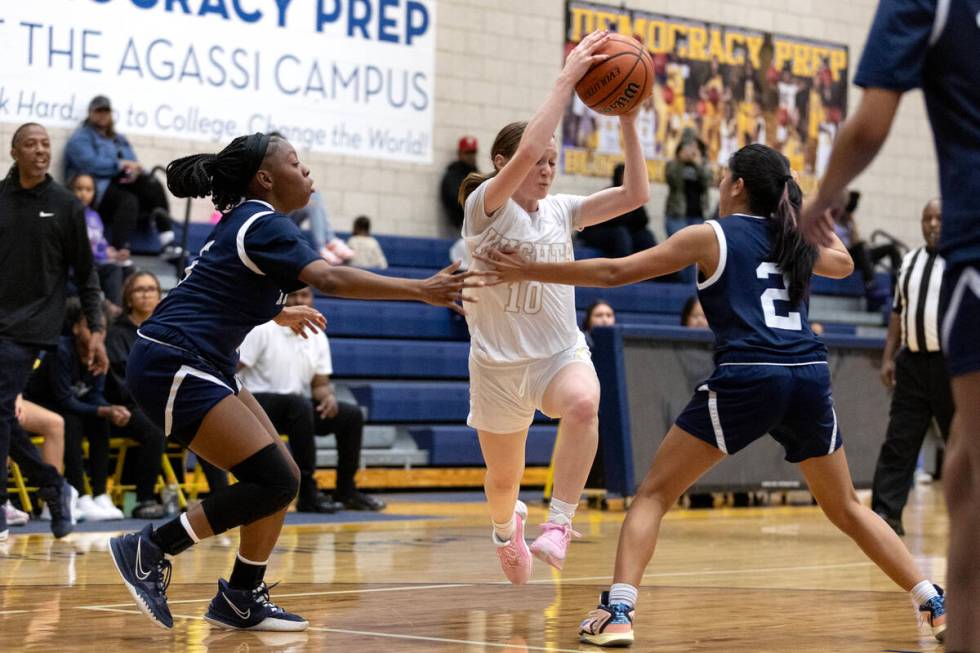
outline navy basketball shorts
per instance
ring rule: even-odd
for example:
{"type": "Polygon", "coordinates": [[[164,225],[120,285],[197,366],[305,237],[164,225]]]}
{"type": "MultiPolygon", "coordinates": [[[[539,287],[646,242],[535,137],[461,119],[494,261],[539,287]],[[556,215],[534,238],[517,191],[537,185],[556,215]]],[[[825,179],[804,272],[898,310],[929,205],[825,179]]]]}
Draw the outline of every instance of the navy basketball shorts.
{"type": "Polygon", "coordinates": [[[942,328],[942,346],[950,375],[954,377],[976,372],[980,372],[980,264],[967,264],[948,267],[945,272],[943,288],[945,312],[942,328]]]}
{"type": "Polygon", "coordinates": [[[828,364],[823,363],[786,366],[769,364],[721,364],[710,378],[699,386],[694,396],[676,421],[677,426],[727,454],[733,454],[768,433],[784,447],[787,462],[798,463],[810,458],[829,455],[843,444],[833,404],[828,364]]]}
{"type": "Polygon", "coordinates": [[[138,337],[129,356],[126,374],[127,384],[134,399],[144,413],[158,426],[163,429],[165,436],[184,446],[188,446],[196,434],[204,418],[213,407],[228,396],[238,394],[238,386],[233,374],[223,372],[201,358],[183,349],[138,337]]]}

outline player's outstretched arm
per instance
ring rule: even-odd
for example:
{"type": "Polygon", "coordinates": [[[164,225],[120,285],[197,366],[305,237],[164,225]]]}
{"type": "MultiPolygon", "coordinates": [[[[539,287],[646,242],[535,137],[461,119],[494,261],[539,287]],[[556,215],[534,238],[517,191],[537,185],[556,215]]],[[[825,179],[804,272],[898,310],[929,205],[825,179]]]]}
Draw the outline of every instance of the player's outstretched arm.
{"type": "Polygon", "coordinates": [[[828,247],[818,246],[818,256],[812,273],[825,277],[836,279],[846,278],[854,272],[854,262],[846,247],[836,234],[832,232],[830,235],[831,243],[828,247]]]}
{"type": "Polygon", "coordinates": [[[528,173],[542,155],[554,134],[575,84],[580,80],[592,65],[606,59],[608,55],[595,54],[596,50],[609,39],[609,33],[605,31],[596,31],[583,38],[567,57],[563,68],[548,97],[527,124],[520,143],[516,151],[487,186],[484,199],[484,209],[488,217],[506,203],[518,188],[528,173]]]}
{"type": "Polygon", "coordinates": [[[645,160],[635,122],[642,105],[638,105],[633,111],[620,117],[624,142],[625,166],[622,186],[604,189],[589,196],[583,201],[579,211],[578,226],[583,228],[600,223],[638,208],[649,201],[649,182],[645,160]]]}
{"type": "Polygon", "coordinates": [[[831,246],[830,236],[833,232],[833,219],[825,213],[839,195],[874,159],[887,138],[901,98],[901,92],[878,88],[870,88],[865,91],[857,111],[845,121],[836,139],[826,173],[821,181],[817,195],[803,205],[800,221],[802,231],[810,242],[826,247],[831,246]]]}
{"type": "Polygon", "coordinates": [[[449,308],[461,314],[465,314],[460,302],[464,301],[475,302],[475,298],[471,296],[463,297],[463,289],[483,287],[483,277],[487,276],[486,272],[470,271],[454,275],[459,266],[459,260],[427,279],[419,280],[384,276],[347,266],[332,267],[321,259],[306,266],[300,273],[300,280],[326,294],[345,298],[418,301],[449,308]]]}
{"type": "Polygon", "coordinates": [[[673,273],[696,263],[707,274],[713,271],[718,264],[719,252],[717,241],[713,228],[709,225],[696,225],[680,230],[662,244],[627,257],[614,259],[602,258],[560,263],[545,263],[526,261],[515,250],[497,249],[474,257],[485,263],[495,283],[508,283],[525,280],[580,286],[599,287],[617,287],[673,273]]]}

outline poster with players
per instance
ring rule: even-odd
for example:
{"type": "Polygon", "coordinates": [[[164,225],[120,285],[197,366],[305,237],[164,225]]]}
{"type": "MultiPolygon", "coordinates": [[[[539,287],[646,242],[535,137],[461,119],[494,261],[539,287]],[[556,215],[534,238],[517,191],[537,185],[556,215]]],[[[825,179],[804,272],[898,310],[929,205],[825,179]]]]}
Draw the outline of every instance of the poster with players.
{"type": "MultiPolygon", "coordinates": [[[[764,143],[782,152],[800,175],[804,189],[811,188],[821,176],[828,161],[834,137],[846,111],[849,53],[846,45],[811,40],[579,0],[568,0],[566,7],[566,53],[591,31],[604,28],[634,37],[649,50],[655,62],[654,92],[639,111],[638,126],[651,180],[663,181],[665,164],[674,157],[683,139],[696,137],[703,160],[717,167],[723,166],[736,149],[753,142],[764,143]]],[[[574,94],[564,114],[562,133],[562,169],[564,173],[609,178],[616,163],[622,161],[619,120],[593,112],[574,94]]]]}

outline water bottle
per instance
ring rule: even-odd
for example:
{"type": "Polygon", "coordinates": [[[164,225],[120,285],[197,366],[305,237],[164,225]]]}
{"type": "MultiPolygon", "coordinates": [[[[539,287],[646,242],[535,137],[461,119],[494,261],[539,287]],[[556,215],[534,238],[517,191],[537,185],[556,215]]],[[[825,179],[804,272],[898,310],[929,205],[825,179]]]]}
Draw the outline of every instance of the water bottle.
{"type": "Polygon", "coordinates": [[[172,483],[165,486],[161,492],[161,499],[166,515],[173,516],[179,513],[177,484],[172,483]]]}

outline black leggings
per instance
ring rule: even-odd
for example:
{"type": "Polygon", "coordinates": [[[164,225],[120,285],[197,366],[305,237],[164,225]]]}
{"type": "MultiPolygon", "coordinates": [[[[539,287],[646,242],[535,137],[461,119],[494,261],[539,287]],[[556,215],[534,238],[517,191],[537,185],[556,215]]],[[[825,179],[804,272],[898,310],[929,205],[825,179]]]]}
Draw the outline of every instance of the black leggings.
{"type": "Polygon", "coordinates": [[[116,435],[123,437],[128,437],[139,442],[140,446],[130,450],[132,456],[137,498],[137,502],[152,501],[155,497],[154,490],[157,478],[161,472],[161,463],[165,442],[163,431],[149,420],[149,419],[138,407],[130,406],[131,418],[126,427],[113,427],[112,431],[116,435]]]}
{"type": "Polygon", "coordinates": [[[64,412],[65,430],[65,478],[81,494],[85,494],[84,485],[84,463],[82,442],[83,438],[88,439],[89,443],[88,469],[92,492],[92,496],[98,496],[106,492],[109,456],[108,420],[95,416],[81,415],[64,412]]]}

